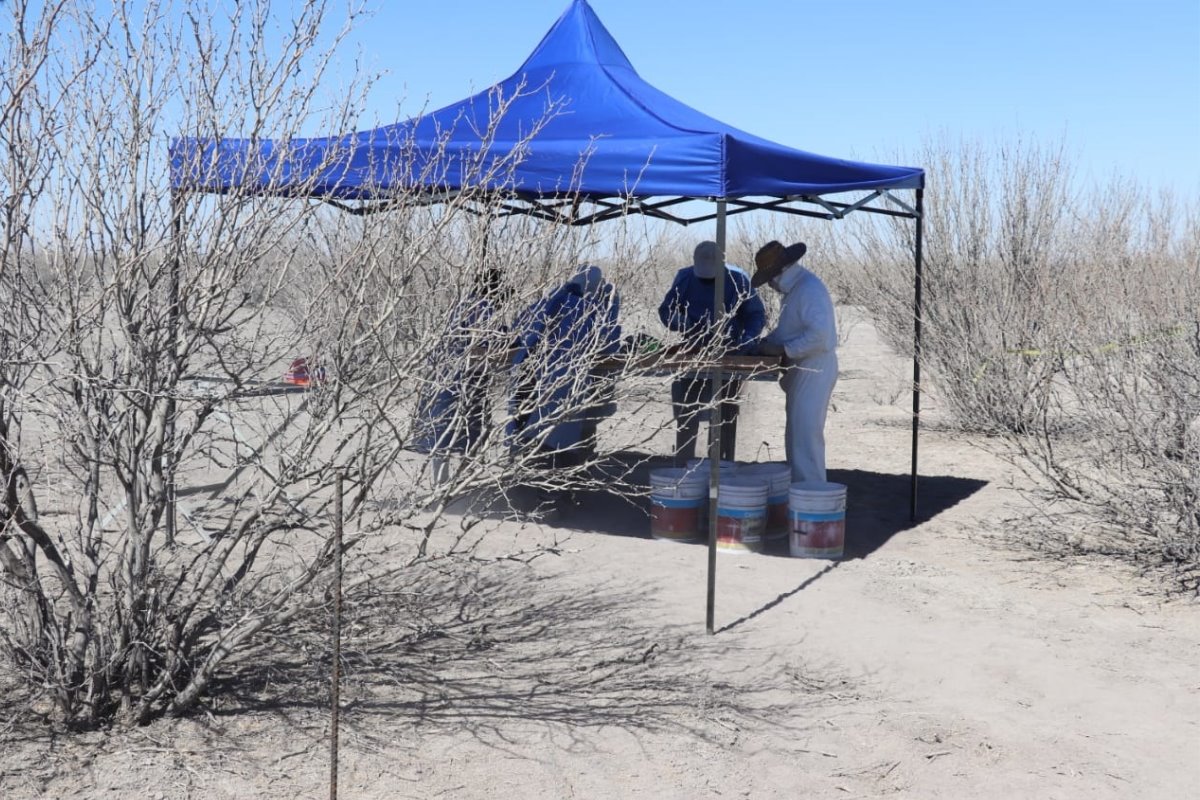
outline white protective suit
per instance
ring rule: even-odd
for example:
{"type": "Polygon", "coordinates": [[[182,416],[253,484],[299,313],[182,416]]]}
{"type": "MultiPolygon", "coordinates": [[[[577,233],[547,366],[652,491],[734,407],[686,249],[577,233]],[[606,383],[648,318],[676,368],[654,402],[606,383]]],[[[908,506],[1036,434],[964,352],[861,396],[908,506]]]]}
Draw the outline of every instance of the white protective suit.
{"type": "Polygon", "coordinates": [[[777,325],[766,337],[766,341],[784,347],[788,367],[779,383],[786,394],[786,452],[794,481],[826,481],[826,469],[824,431],[827,411],[838,374],[836,321],[833,303],[827,288],[815,274],[796,263],[786,269],[769,284],[784,295],[777,325]]]}

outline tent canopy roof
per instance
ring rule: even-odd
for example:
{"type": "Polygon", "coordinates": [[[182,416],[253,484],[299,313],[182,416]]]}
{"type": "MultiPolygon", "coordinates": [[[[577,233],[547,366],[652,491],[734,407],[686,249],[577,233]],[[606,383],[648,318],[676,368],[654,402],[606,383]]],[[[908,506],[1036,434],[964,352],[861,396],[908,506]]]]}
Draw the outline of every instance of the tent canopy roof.
{"type": "Polygon", "coordinates": [[[408,121],[341,136],[281,141],[236,139],[176,138],[170,144],[172,188],[214,192],[240,191],[349,200],[380,200],[406,192],[482,189],[527,197],[647,198],[652,197],[721,198],[814,196],[852,191],[921,188],[925,177],[921,169],[862,163],[816,155],[774,143],[718,121],[670,97],[643,80],[585,0],[574,0],[514,75],[469,98],[408,121]]]}

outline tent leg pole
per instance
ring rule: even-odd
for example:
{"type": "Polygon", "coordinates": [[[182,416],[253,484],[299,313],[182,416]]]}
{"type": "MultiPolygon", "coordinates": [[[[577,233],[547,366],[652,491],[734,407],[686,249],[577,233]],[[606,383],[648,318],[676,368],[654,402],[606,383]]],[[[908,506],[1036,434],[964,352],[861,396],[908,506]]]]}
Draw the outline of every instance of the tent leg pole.
{"type": "MultiPolygon", "coordinates": [[[[716,553],[717,543],[718,493],[720,478],[721,440],[722,432],[720,406],[723,371],[719,360],[710,371],[714,405],[709,413],[709,430],[708,453],[710,472],[707,575],[706,628],[708,634],[714,634],[716,553]]],[[[726,201],[717,201],[716,240],[723,263],[725,259],[726,235],[726,201]]],[[[724,303],[724,275],[719,275],[720,279],[714,281],[714,319],[720,321],[723,315],[724,303]]]]}
{"type": "MultiPolygon", "coordinates": [[[[171,229],[172,248],[168,289],[168,323],[170,338],[169,352],[176,382],[180,374],[178,367],[179,356],[178,343],[180,320],[180,279],[182,243],[182,198],[179,192],[172,188],[170,195],[171,229]]],[[[175,476],[177,455],[175,451],[175,437],[177,406],[175,392],[177,387],[172,385],[167,402],[165,439],[166,449],[164,454],[166,477],[165,537],[167,545],[174,545],[177,531],[177,513],[175,476]]]]}
{"type": "Polygon", "coordinates": [[[922,260],[923,218],[923,189],[916,189],[916,206],[914,260],[915,267],[914,288],[914,340],[913,363],[913,400],[911,464],[910,511],[910,522],[917,522],[918,494],[918,442],[920,422],[921,343],[923,310],[922,303],[922,291],[923,267],[922,260]]]}

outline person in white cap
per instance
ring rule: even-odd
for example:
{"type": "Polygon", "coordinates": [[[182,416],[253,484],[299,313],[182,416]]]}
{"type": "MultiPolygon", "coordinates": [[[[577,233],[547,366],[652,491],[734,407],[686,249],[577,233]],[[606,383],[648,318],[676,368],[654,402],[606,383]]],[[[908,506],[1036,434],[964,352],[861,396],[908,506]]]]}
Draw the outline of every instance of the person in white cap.
{"type": "Polygon", "coordinates": [[[757,347],[761,354],[784,356],[786,368],[780,382],[786,394],[786,452],[794,481],[826,481],[826,467],[824,430],[828,407],[838,375],[836,316],[831,296],[821,279],[799,263],[807,249],[803,242],[785,247],[775,240],[760,248],[755,258],[757,270],[751,281],[755,288],[765,283],[783,295],[778,323],[757,347]]]}
{"type": "MultiPolygon", "coordinates": [[[[713,314],[715,281],[719,273],[725,273],[724,312],[721,316],[724,338],[724,349],[728,352],[746,352],[759,337],[765,325],[765,310],[762,302],[750,284],[749,276],[739,267],[725,263],[719,246],[713,241],[703,241],[694,249],[693,264],[678,271],[659,308],[660,320],[671,330],[682,333],[685,349],[699,350],[708,346],[714,337],[717,321],[713,314]]],[[[705,406],[713,402],[713,390],[706,372],[681,376],[672,383],[673,412],[677,423],[676,460],[680,465],[694,456],[700,421],[705,406]]],[[[738,407],[737,398],[742,384],[739,378],[728,376],[723,380],[719,409],[721,430],[721,459],[733,460],[735,452],[738,407]]]]}

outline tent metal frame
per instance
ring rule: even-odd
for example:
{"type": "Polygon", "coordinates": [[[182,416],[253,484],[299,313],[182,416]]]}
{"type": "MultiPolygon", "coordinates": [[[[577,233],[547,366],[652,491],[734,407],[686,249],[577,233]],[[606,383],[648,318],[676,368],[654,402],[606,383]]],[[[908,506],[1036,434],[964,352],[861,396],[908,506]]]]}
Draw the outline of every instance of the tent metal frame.
{"type": "MultiPolygon", "coordinates": [[[[722,211],[684,214],[670,212],[675,206],[699,201],[726,204],[724,214],[726,218],[751,211],[769,211],[829,220],[838,220],[856,211],[905,218],[917,218],[919,211],[895,194],[896,189],[875,189],[853,202],[836,201],[817,194],[794,195],[779,197],[666,197],[569,195],[546,197],[514,192],[479,193],[465,204],[467,211],[497,217],[524,215],[575,226],[582,226],[638,214],[685,226],[716,220],[722,211]],[[821,209],[796,207],[797,202],[821,209]],[[582,214],[586,205],[591,209],[582,214]]],[[[464,192],[452,189],[410,194],[400,200],[346,201],[322,198],[316,198],[345,212],[360,216],[381,212],[440,204],[461,198],[464,192]]]]}
{"type": "MultiPolygon", "coordinates": [[[[715,241],[723,254],[726,250],[726,228],[728,217],[757,210],[791,214],[832,221],[841,219],[851,213],[862,212],[915,220],[914,259],[912,421],[910,495],[910,522],[918,521],[918,452],[920,421],[923,296],[923,218],[924,188],[914,188],[915,202],[910,205],[893,193],[904,189],[870,189],[863,197],[851,203],[814,194],[759,198],[747,197],[596,197],[580,194],[550,197],[531,196],[519,193],[481,192],[467,200],[466,208],[474,213],[500,217],[524,214],[560,224],[582,226],[638,214],[684,226],[715,221],[715,241]],[[697,201],[714,203],[713,211],[686,215],[669,211],[680,205],[697,201]],[[587,205],[596,209],[582,213],[587,205]]],[[[721,443],[721,427],[718,414],[712,414],[709,421],[709,451],[710,479],[706,609],[706,631],[714,634],[717,533],[717,505],[721,443]]],[[[400,198],[355,202],[310,196],[349,214],[360,215],[440,204],[462,198],[462,190],[445,189],[405,195],[400,198]]],[[[186,194],[207,193],[204,188],[171,190],[173,255],[171,290],[171,322],[178,326],[178,277],[182,239],[182,202],[186,194]]],[[[171,486],[167,517],[168,535],[173,537],[175,530],[174,485],[171,486]]],[[[714,281],[714,309],[724,308],[724,281],[714,281]]],[[[719,362],[709,371],[714,388],[722,386],[722,369],[719,362]]],[[[168,424],[173,424],[173,413],[169,413],[168,424]]]]}

